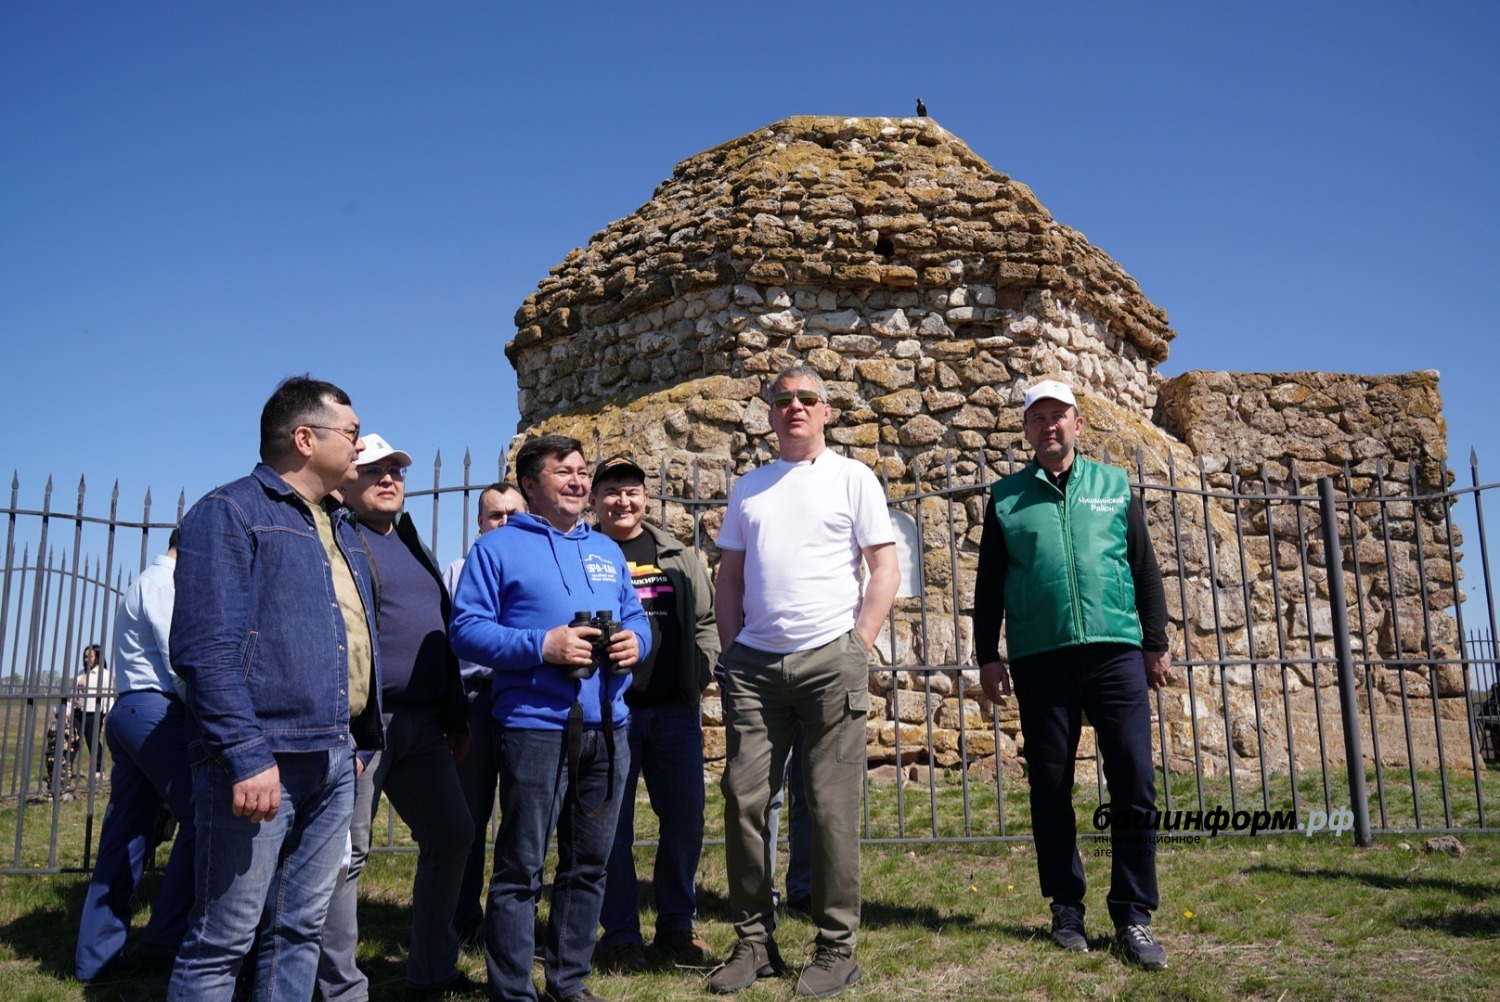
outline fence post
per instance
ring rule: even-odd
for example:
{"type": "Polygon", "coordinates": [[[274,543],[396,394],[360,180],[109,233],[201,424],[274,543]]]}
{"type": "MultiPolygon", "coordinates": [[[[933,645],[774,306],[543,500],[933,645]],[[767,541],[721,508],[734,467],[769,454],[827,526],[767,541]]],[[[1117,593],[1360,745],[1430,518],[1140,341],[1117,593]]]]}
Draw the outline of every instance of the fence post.
{"type": "MultiPolygon", "coordinates": [[[[1318,479],[1318,487],[1334,644],[1337,662],[1341,714],[1349,776],[1350,808],[1354,817],[1354,839],[1356,846],[1367,847],[1373,844],[1371,832],[1356,695],[1356,688],[1342,562],[1342,548],[1337,525],[1337,511],[1332,477],[1318,479]]],[[[1311,622],[1309,618],[1309,645],[1313,643],[1311,622]]]]}

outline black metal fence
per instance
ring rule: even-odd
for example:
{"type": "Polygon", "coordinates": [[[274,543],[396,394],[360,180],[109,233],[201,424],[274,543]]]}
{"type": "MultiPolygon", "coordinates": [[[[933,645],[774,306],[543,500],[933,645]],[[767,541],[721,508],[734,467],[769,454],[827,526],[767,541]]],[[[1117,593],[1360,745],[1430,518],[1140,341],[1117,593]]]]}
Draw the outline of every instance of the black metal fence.
{"type": "MultiPolygon", "coordinates": [[[[1132,464],[1134,485],[1147,506],[1168,590],[1175,682],[1154,699],[1163,817],[1229,832],[1326,824],[1337,815],[1354,831],[1491,831],[1500,725],[1495,612],[1484,526],[1484,502],[1500,485],[1481,483],[1473,460],[1467,486],[1421,491],[1415,469],[1366,469],[1306,483],[1291,469],[1204,462],[1180,470],[1170,458],[1150,470],[1139,455],[1132,464]]],[[[982,459],[931,471],[913,463],[905,479],[885,484],[902,551],[906,585],[878,644],[871,689],[883,696],[869,725],[865,836],[870,842],[1026,838],[1016,813],[1025,761],[1013,708],[992,708],[978,690],[968,615],[985,487],[1017,464],[991,470],[982,459]]],[[[13,477],[6,516],[3,577],[0,581],[0,846],[0,873],[88,868],[107,791],[72,725],[83,648],[99,642],[108,655],[118,597],[165,543],[188,500],[180,495],[166,513],[154,508],[149,490],[135,518],[113,491],[103,514],[90,514],[85,484],[63,503],[49,479],[37,507],[21,507],[21,483],[13,477]]],[[[444,485],[440,456],[429,489],[408,480],[408,505],[441,562],[462,554],[471,536],[478,494],[488,482],[465,455],[460,482],[444,485]]],[[[696,467],[671,481],[664,462],[653,508],[658,519],[714,557],[711,539],[732,473],[722,466],[696,467]]],[[[1079,761],[1080,804],[1109,802],[1096,754],[1087,735],[1079,761]]],[[[717,704],[710,693],[704,721],[713,730],[717,704]]],[[[392,819],[386,843],[401,842],[392,819]]]]}

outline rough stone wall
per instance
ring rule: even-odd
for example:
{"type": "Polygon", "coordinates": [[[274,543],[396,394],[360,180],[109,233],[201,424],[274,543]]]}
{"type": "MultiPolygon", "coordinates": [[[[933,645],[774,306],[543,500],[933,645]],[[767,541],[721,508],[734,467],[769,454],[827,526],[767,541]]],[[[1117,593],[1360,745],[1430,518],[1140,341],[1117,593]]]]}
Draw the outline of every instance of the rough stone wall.
{"type": "MultiPolygon", "coordinates": [[[[1409,494],[1413,469],[1421,492],[1442,485],[1443,431],[1435,373],[1389,376],[1191,373],[1167,381],[1155,371],[1175,333],[1127,274],[1077,232],[1054,221],[1026,187],[997,172],[932,120],[794,118],[688,159],[635,214],[612,223],[556,267],[515,315],[519,334],[506,350],[518,373],[523,430],[574,434],[593,452],[629,451],[650,470],[665,470],[664,494],[707,504],[699,530],[713,539],[732,478],[775,456],[764,394],[771,375],[792,362],[810,363],[828,381],[833,412],[828,440],[885,476],[900,511],[919,520],[925,549],[923,599],[898,599],[894,634],[879,637],[868,745],[872,766],[1016,769],[1021,736],[1014,709],[1000,708],[998,739],[973,670],[968,617],[984,503],[976,486],[949,505],[933,488],[984,482],[1013,448],[1022,460],[1020,388],[1042,375],[1059,377],[1081,391],[1085,453],[1140,466],[1146,481],[1195,489],[1289,492],[1349,466],[1355,493],[1409,494]]],[[[1284,770],[1289,729],[1301,764],[1318,748],[1315,700],[1323,699],[1328,749],[1342,756],[1330,667],[1266,665],[1266,658],[1331,657],[1326,570],[1314,507],[1301,509],[1310,555],[1306,586],[1296,560],[1296,508],[1179,496],[1175,514],[1165,492],[1152,492],[1148,520],[1167,578],[1173,649],[1207,661],[1256,657],[1261,666],[1201,667],[1166,695],[1163,713],[1172,768],[1249,768],[1260,753],[1284,770]]],[[[1455,593],[1440,511],[1389,508],[1392,557],[1371,545],[1380,515],[1372,505],[1357,509],[1359,566],[1369,578],[1356,606],[1366,617],[1357,652],[1448,655],[1456,636],[1442,609],[1455,593]],[[1417,574],[1416,539],[1426,546],[1425,574],[1417,574]]],[[[1461,725],[1461,679],[1416,664],[1377,672],[1374,700],[1382,730],[1401,712],[1391,694],[1438,695],[1432,716],[1461,725]]],[[[722,723],[713,693],[705,703],[705,746],[712,764],[723,758],[722,723]]],[[[692,541],[694,523],[685,506],[671,505],[664,521],[681,538],[692,541]]],[[[1385,740],[1383,758],[1405,757],[1405,741],[1385,740]]],[[[1414,742],[1419,760],[1431,761],[1431,734],[1414,742]]],[[[1444,733],[1448,748],[1462,748],[1467,735],[1444,733]]],[[[1086,773],[1094,754],[1087,740],[1079,752],[1086,773]]]]}
{"type": "Polygon", "coordinates": [[[1287,768],[1288,728],[1301,762],[1318,749],[1318,702],[1325,718],[1323,748],[1332,763],[1342,763],[1328,574],[1318,506],[1258,501],[1258,496],[1315,495],[1317,477],[1334,477],[1337,493],[1367,500],[1340,507],[1338,529],[1354,658],[1403,663],[1373,666],[1358,695],[1367,760],[1377,753],[1370,720],[1379,732],[1379,756],[1386,765],[1407,765],[1403,697],[1409,700],[1413,757],[1424,768],[1437,765],[1438,723],[1449,767],[1471,768],[1465,682],[1459,666],[1435,663],[1460,656],[1457,622],[1445,611],[1461,600],[1460,536],[1440,503],[1412,503],[1403,499],[1442,491],[1450,482],[1436,371],[1379,376],[1315,373],[1190,372],[1160,385],[1159,422],[1202,460],[1192,479],[1211,490],[1252,495],[1238,505],[1220,501],[1211,516],[1218,574],[1208,574],[1205,537],[1192,536],[1179,553],[1156,510],[1152,514],[1153,534],[1168,582],[1169,613],[1185,634],[1182,648],[1198,659],[1255,659],[1261,666],[1238,665],[1201,674],[1208,683],[1191,695],[1176,691],[1166,713],[1170,754],[1187,766],[1195,747],[1247,769],[1261,753],[1279,771],[1287,768]],[[1310,651],[1323,661],[1316,669],[1306,664],[1265,666],[1279,657],[1307,659],[1310,651]],[[1186,608],[1171,579],[1180,569],[1190,582],[1186,608]],[[1306,579],[1298,555],[1299,534],[1307,540],[1306,579]],[[1291,699],[1282,701],[1283,678],[1291,699]]]}

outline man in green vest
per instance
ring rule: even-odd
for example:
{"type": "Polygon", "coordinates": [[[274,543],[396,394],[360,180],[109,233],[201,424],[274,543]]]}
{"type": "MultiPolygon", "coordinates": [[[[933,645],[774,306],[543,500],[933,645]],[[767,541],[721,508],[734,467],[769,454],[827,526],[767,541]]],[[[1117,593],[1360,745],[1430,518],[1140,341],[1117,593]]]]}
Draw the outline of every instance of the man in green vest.
{"type": "Polygon", "coordinates": [[[1035,462],[992,485],[984,522],[974,601],[974,639],[983,690],[994,703],[1004,703],[1014,690],[1019,704],[1041,890],[1051,901],[1053,943],[1068,951],[1089,951],[1084,921],[1085,876],[1076,844],[1076,819],[1071,801],[1075,759],[1084,712],[1095,730],[1111,801],[1111,888],[1106,900],[1115,931],[1112,947],[1128,962],[1153,970],[1167,967],[1166,953],[1150,932],[1151,913],[1159,906],[1152,825],[1155,799],[1148,692],[1166,685],[1169,675],[1164,592],[1140,502],[1131,495],[1125,471],[1080,457],[1075,448],[1084,423],[1072,390],[1056,380],[1042,380],[1024,393],[1023,433],[1035,453],[1035,462]],[[1002,620],[1006,628],[1007,664],[998,651],[1002,620]]]}

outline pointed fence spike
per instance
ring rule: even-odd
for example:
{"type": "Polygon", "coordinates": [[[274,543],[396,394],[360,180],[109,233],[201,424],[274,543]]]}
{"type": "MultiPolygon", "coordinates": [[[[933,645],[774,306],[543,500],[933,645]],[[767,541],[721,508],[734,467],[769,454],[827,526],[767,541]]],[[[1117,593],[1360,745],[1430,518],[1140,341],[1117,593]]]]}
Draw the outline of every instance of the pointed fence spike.
{"type": "Polygon", "coordinates": [[[111,500],[112,504],[118,502],[119,494],[119,482],[117,478],[113,484],[111,494],[111,500]]]}
{"type": "Polygon", "coordinates": [[[13,470],[12,491],[17,491],[19,488],[18,470],[13,470]]]}
{"type": "Polygon", "coordinates": [[[435,455],[434,464],[434,472],[441,472],[442,464],[441,449],[438,449],[435,455]]]}
{"type": "Polygon", "coordinates": [[[153,503],[151,487],[148,484],[144,498],[144,505],[149,506],[153,503]]]}
{"type": "Polygon", "coordinates": [[[471,464],[471,459],[470,450],[467,446],[465,449],[463,461],[465,469],[469,468],[471,464]]]}
{"type": "Polygon", "coordinates": [[[1471,445],[1470,456],[1470,465],[1477,468],[1478,460],[1476,450],[1471,445]]]}

